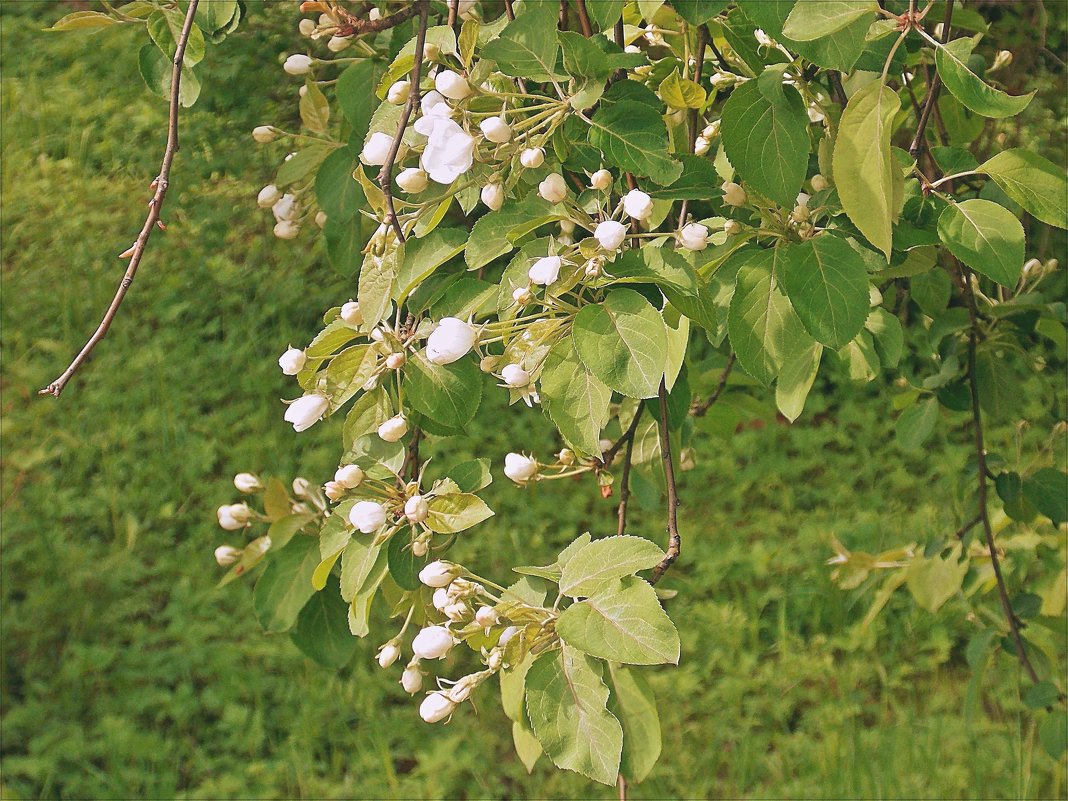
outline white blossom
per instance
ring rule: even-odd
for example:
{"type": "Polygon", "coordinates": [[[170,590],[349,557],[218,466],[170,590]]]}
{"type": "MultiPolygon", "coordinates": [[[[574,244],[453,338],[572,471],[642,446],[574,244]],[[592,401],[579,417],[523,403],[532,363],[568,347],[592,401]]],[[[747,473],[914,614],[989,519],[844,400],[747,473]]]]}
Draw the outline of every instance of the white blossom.
{"type": "Polygon", "coordinates": [[[378,166],[386,164],[393,142],[394,136],[381,132],[373,132],[365,142],[361,154],[361,161],[370,166],[378,166]]]}
{"type": "Polygon", "coordinates": [[[218,564],[224,567],[236,563],[241,557],[243,552],[241,549],[228,545],[221,545],[215,549],[214,556],[218,564]]]}
{"type": "Polygon", "coordinates": [[[507,477],[516,483],[523,484],[535,477],[538,471],[538,464],[536,460],[532,458],[519,453],[511,452],[506,455],[505,459],[504,472],[507,477]]]}
{"type": "Polygon", "coordinates": [[[420,164],[432,180],[441,184],[450,184],[470,169],[473,163],[475,140],[454,121],[448,118],[438,117],[420,119],[415,126],[417,131],[427,136],[428,140],[420,159],[420,164]]]}
{"type": "Polygon", "coordinates": [[[562,264],[560,257],[556,256],[549,256],[538,259],[528,271],[528,276],[532,283],[540,285],[550,285],[558,279],[562,264]]]}
{"type": "Polygon", "coordinates": [[[723,201],[726,205],[733,206],[740,206],[746,204],[747,196],[744,190],[739,184],[732,182],[726,182],[722,185],[723,195],[723,201]]]}
{"type": "Polygon", "coordinates": [[[443,626],[429,626],[421,630],[415,637],[412,643],[413,653],[421,659],[443,659],[457,642],[450,631],[443,626]]]}
{"type": "Polygon", "coordinates": [[[817,173],[810,180],[810,184],[814,192],[820,192],[829,188],[829,183],[825,177],[817,173]]]}
{"type": "Polygon", "coordinates": [[[311,71],[312,59],[308,56],[304,54],[294,54],[287,57],[283,66],[284,71],[291,75],[297,76],[306,74],[311,71]]]}
{"type": "Polygon", "coordinates": [[[411,82],[405,78],[392,84],[387,92],[387,101],[396,105],[400,105],[406,102],[410,96],[411,86],[411,82]]]}
{"type": "Polygon", "coordinates": [[[502,207],[504,199],[504,194],[503,187],[498,183],[490,183],[483,187],[480,194],[481,201],[491,210],[494,211],[498,210],[502,207]]]}
{"type": "Polygon", "coordinates": [[[456,72],[447,69],[439,72],[435,78],[435,89],[442,95],[447,98],[454,100],[462,100],[471,95],[471,88],[467,80],[456,72]]]}
{"type": "Polygon", "coordinates": [[[408,694],[413,695],[421,689],[423,680],[423,676],[417,665],[413,663],[408,665],[403,672],[400,681],[401,686],[408,694]]]}
{"type": "Polygon", "coordinates": [[[567,195],[567,189],[566,184],[562,175],[558,173],[551,173],[539,184],[538,195],[550,203],[558,203],[564,200],[567,195]]]}
{"type": "Polygon", "coordinates": [[[351,38],[337,36],[333,36],[328,40],[327,47],[330,52],[336,53],[341,51],[350,46],[352,42],[351,38]]]}
{"type": "Polygon", "coordinates": [[[520,156],[520,162],[523,167],[528,168],[536,168],[541,166],[544,162],[544,149],[540,148],[530,148],[523,150],[520,156]]]}
{"type": "Polygon", "coordinates": [[[425,171],[419,168],[411,167],[403,170],[397,175],[396,180],[397,185],[403,190],[410,193],[418,193],[424,191],[428,185],[428,177],[425,171]]]}
{"type": "Polygon", "coordinates": [[[247,472],[242,472],[235,475],[234,480],[234,485],[239,491],[246,494],[250,494],[258,492],[264,489],[262,481],[254,474],[247,472]]]}
{"type": "Polygon", "coordinates": [[[347,489],[353,489],[359,486],[363,481],[365,477],[365,471],[357,465],[353,464],[339,466],[334,475],[334,481],[347,489]]]}
{"type": "Polygon", "coordinates": [[[683,228],[678,237],[678,241],[683,248],[692,251],[702,251],[708,246],[709,229],[699,223],[690,223],[683,228]]]}
{"type": "Polygon", "coordinates": [[[253,138],[257,143],[264,144],[274,141],[277,137],[277,131],[273,126],[265,125],[254,127],[252,134],[253,138]]]}
{"type": "Polygon", "coordinates": [[[406,420],[402,415],[398,414],[390,418],[381,424],[377,430],[378,436],[386,442],[397,442],[408,432],[408,425],[406,420]]]}
{"type": "Polygon", "coordinates": [[[263,187],[258,194],[257,199],[257,203],[260,208],[271,208],[283,197],[282,192],[274,184],[270,184],[263,187]]]}
{"type": "Polygon", "coordinates": [[[509,364],[503,368],[501,374],[504,381],[509,387],[520,388],[526,386],[530,383],[530,374],[518,364],[509,364]]]}
{"type": "Polygon", "coordinates": [[[359,501],[350,509],[348,517],[351,524],[363,534],[372,534],[379,530],[385,523],[387,516],[386,508],[381,504],[373,501],[359,501]]]}
{"type": "Polygon", "coordinates": [[[304,351],[290,346],[277,361],[284,375],[297,375],[303,368],[306,362],[306,355],[304,351]]]}
{"type": "Polygon", "coordinates": [[[421,495],[414,495],[406,501],[404,508],[404,513],[407,519],[413,523],[420,523],[427,519],[429,509],[427,500],[421,495]]]}
{"type": "Polygon", "coordinates": [[[351,300],[342,305],[339,317],[347,324],[353,326],[357,326],[363,323],[364,319],[358,302],[351,300]]]}
{"type": "Polygon", "coordinates": [[[329,409],[329,402],[327,398],[317,394],[309,394],[303,396],[287,406],[284,419],[293,425],[295,431],[301,432],[309,428],[321,419],[329,409]]]}
{"type": "Polygon", "coordinates": [[[610,190],[613,184],[613,178],[610,172],[606,169],[599,169],[590,178],[590,188],[595,190],[602,191],[610,190]]]}
{"type": "Polygon", "coordinates": [[[651,215],[653,207],[653,202],[651,198],[648,194],[637,189],[629,191],[623,199],[623,207],[626,214],[631,217],[638,220],[645,220],[651,215]]]}
{"type": "Polygon", "coordinates": [[[395,643],[391,641],[382,646],[377,656],[377,661],[380,667],[384,669],[389,667],[396,662],[400,655],[400,648],[395,643]]]}
{"type": "Polygon", "coordinates": [[[450,716],[455,709],[457,704],[442,692],[436,691],[427,695],[419,707],[419,714],[426,723],[436,723],[450,716]]]}
{"type": "Polygon", "coordinates": [[[437,325],[428,338],[426,346],[426,352],[428,360],[435,364],[442,365],[449,364],[457,361],[473,349],[478,339],[478,334],[474,327],[459,318],[447,317],[439,321],[437,325]]]}
{"type": "Polygon", "coordinates": [[[487,140],[496,143],[506,143],[511,140],[513,134],[512,130],[503,117],[489,117],[481,122],[479,126],[481,131],[487,140]]]}
{"type": "Polygon", "coordinates": [[[627,235],[627,227],[618,221],[611,220],[607,220],[598,224],[594,232],[594,236],[600,246],[605,249],[610,251],[614,251],[620,247],[627,235]]]}
{"type": "Polygon", "coordinates": [[[459,574],[459,567],[453,563],[441,560],[437,560],[427,565],[419,571],[419,581],[428,587],[441,588],[447,587],[459,574]]]}

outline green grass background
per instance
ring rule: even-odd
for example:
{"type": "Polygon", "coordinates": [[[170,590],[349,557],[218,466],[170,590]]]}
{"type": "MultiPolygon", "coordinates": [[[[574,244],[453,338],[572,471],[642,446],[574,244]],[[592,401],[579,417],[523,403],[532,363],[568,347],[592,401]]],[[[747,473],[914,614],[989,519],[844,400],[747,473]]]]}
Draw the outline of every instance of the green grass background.
{"type": "MultiPolygon", "coordinates": [[[[252,125],[296,117],[296,84],[277,65],[296,23],[292,3],[256,10],[241,33],[208,54],[201,100],[182,120],[183,142],[166,211],[168,233],[156,236],[115,327],[59,401],[35,397],[94,328],[124,267],[117,257],[138,229],[161,152],[166,108],[144,90],[136,68],[137,30],[47,35],[40,30],[62,13],[54,4],[0,3],[3,137],[2,478],[2,795],[7,798],[611,798],[615,792],[541,762],[529,778],[512,753],[507,721],[489,691],[444,726],[426,726],[389,672],[375,666],[372,652],[394,630],[378,609],[375,640],[362,643],[351,665],[335,675],[312,664],[284,637],[264,637],[253,618],[249,583],[218,590],[212,548],[228,538],[214,526],[214,507],[233,498],[230,478],[241,469],[320,480],[333,469],[340,444],[340,419],[298,436],[280,418],[292,386],[274,364],[284,346],[309,340],[322,310],[355,294],[353,284],[333,273],[311,237],[280,243],[253,199],[282,154],[250,143],[252,125]]],[[[1019,703],[1017,666],[1003,656],[988,674],[975,704],[965,704],[970,674],[962,651],[973,630],[961,600],[933,618],[901,592],[867,631],[858,629],[871,597],[834,588],[825,565],[831,534],[864,551],[935,537],[958,526],[969,436],[962,427],[938,435],[924,453],[908,456],[893,448],[885,386],[837,389],[835,406],[818,396],[800,423],[700,438],[698,468],[682,475],[684,553],[667,584],[680,592],[669,608],[684,638],[682,666],[649,673],[662,708],[665,756],[632,798],[1046,798],[1065,794],[1064,768],[1036,746],[1033,723],[1019,703]]],[[[613,507],[585,483],[517,489],[500,479],[486,497],[499,514],[467,537],[460,550],[489,575],[503,578],[511,564],[545,561],[581,530],[613,531],[613,507]]],[[[482,411],[470,440],[438,442],[433,452],[452,461],[470,453],[501,459],[509,448],[546,452],[554,445],[541,415],[495,403],[482,411]]],[[[661,538],[660,514],[636,509],[632,531],[661,538]]]]}

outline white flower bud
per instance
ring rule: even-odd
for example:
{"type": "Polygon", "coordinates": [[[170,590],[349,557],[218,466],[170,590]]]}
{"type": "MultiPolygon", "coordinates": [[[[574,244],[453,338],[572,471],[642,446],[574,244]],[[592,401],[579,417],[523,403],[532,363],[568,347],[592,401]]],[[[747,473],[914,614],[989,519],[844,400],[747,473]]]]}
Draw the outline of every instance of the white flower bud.
{"type": "Polygon", "coordinates": [[[590,178],[590,188],[599,191],[607,191],[611,189],[613,185],[613,178],[611,173],[606,169],[598,169],[590,178]]]}
{"type": "Polygon", "coordinates": [[[435,609],[442,611],[453,602],[447,587],[438,587],[434,592],[432,596],[432,602],[435,609]]]}
{"type": "Polygon", "coordinates": [[[340,318],[347,324],[351,326],[356,326],[360,325],[364,322],[364,318],[360,309],[358,302],[352,301],[348,301],[340,308],[340,318]]]}
{"type": "Polygon", "coordinates": [[[810,217],[810,212],[807,205],[798,204],[791,210],[790,219],[796,223],[802,223],[807,221],[810,217]]]}
{"type": "Polygon", "coordinates": [[[528,271],[528,276],[532,283],[546,286],[551,284],[557,280],[562,266],[562,262],[560,258],[556,256],[549,256],[538,259],[528,271]]]}
{"type": "Polygon", "coordinates": [[[328,220],[326,213],[320,210],[316,214],[314,220],[315,224],[321,229],[324,228],[328,220]]]}
{"type": "Polygon", "coordinates": [[[571,220],[566,219],[558,221],[561,234],[568,236],[572,234],[576,227],[575,223],[571,220]]]}
{"type": "Polygon", "coordinates": [[[681,451],[679,460],[680,470],[687,471],[695,469],[696,465],[696,452],[694,448],[686,448],[681,451]]]}
{"type": "Polygon", "coordinates": [[[530,303],[533,299],[533,295],[528,287],[517,287],[512,294],[513,299],[519,306],[524,306],[530,303]]]}
{"type": "Polygon", "coordinates": [[[463,100],[471,94],[471,89],[467,80],[455,72],[447,69],[439,72],[435,78],[435,89],[442,95],[447,98],[454,100],[463,100]]]}
{"type": "Polygon", "coordinates": [[[306,499],[312,496],[313,492],[311,483],[305,478],[301,477],[297,477],[293,479],[291,486],[293,493],[298,497],[306,499]]]}
{"type": "Polygon", "coordinates": [[[371,330],[369,335],[372,340],[376,342],[383,342],[385,339],[385,334],[381,327],[376,327],[371,330]]]}
{"type": "Polygon", "coordinates": [[[530,374],[518,364],[509,364],[504,367],[501,374],[504,381],[508,386],[518,388],[527,386],[530,382],[530,374]]]}
{"type": "Polygon", "coordinates": [[[387,93],[387,101],[392,104],[399,105],[406,103],[410,95],[411,87],[411,82],[408,80],[401,80],[392,84],[387,93]]]}
{"type": "Polygon", "coordinates": [[[645,220],[651,215],[653,207],[653,202],[650,196],[641,190],[633,189],[623,198],[623,205],[625,213],[632,218],[640,220],[645,220]]]}
{"type": "Polygon", "coordinates": [[[287,220],[279,220],[274,227],[273,232],[276,237],[283,240],[291,240],[297,237],[300,231],[300,227],[298,223],[287,220]]]}
{"type": "Polygon", "coordinates": [[[406,420],[403,415],[399,414],[392,417],[380,425],[377,430],[378,436],[386,442],[397,442],[408,432],[408,425],[406,420]]]}
{"type": "Polygon", "coordinates": [[[698,156],[702,156],[707,154],[711,147],[711,141],[703,135],[701,135],[696,138],[694,150],[694,154],[698,156]]]}
{"type": "Polygon", "coordinates": [[[718,71],[711,76],[710,81],[713,88],[718,88],[722,86],[726,86],[735,82],[735,75],[718,71]]]}
{"type": "Polygon", "coordinates": [[[492,607],[486,606],[482,606],[475,612],[475,620],[482,628],[488,628],[496,624],[498,620],[498,612],[492,607]]]}
{"type": "Polygon", "coordinates": [[[407,357],[403,352],[395,352],[386,357],[385,363],[387,368],[393,370],[397,370],[401,368],[405,365],[407,357]]]}
{"type": "Polygon", "coordinates": [[[332,36],[327,43],[328,51],[336,53],[342,51],[351,45],[352,41],[350,38],[337,36],[332,36]]]}
{"type": "Polygon", "coordinates": [[[274,127],[266,125],[254,127],[252,134],[254,141],[263,144],[273,142],[277,137],[277,133],[274,127]]]}
{"type": "Polygon", "coordinates": [[[817,173],[810,180],[810,184],[814,192],[820,192],[829,188],[829,183],[825,177],[817,173]]]}
{"type": "Polygon", "coordinates": [[[608,452],[614,446],[614,442],[611,439],[603,438],[598,440],[598,444],[599,450],[603,453],[608,452]]]}
{"type": "Polygon", "coordinates": [[[498,183],[492,183],[483,187],[480,194],[481,201],[491,210],[494,211],[498,210],[502,207],[504,199],[504,194],[503,187],[498,183]]]}
{"type": "Polygon", "coordinates": [[[535,477],[538,471],[538,464],[536,460],[532,458],[519,453],[512,452],[506,455],[505,460],[504,472],[507,477],[516,483],[523,484],[535,477]]]}
{"type": "Polygon", "coordinates": [[[301,19],[298,25],[298,30],[301,35],[310,36],[315,32],[317,27],[315,21],[304,18],[306,19],[301,19]]]}
{"type": "Polygon", "coordinates": [[[252,513],[246,504],[240,503],[220,506],[217,511],[217,516],[219,524],[224,530],[237,530],[245,527],[250,522],[252,513]]]}
{"type": "Polygon", "coordinates": [[[285,375],[297,375],[303,368],[306,362],[306,355],[304,351],[290,346],[282,355],[277,362],[285,375]]]}
{"type": "Polygon", "coordinates": [[[991,68],[989,71],[993,71],[998,70],[1010,65],[1013,60],[1013,54],[1007,50],[1000,50],[996,55],[991,68]]]}
{"type": "Polygon", "coordinates": [[[429,549],[429,543],[423,539],[419,539],[412,542],[412,551],[413,555],[420,558],[426,555],[429,549]]]}
{"type": "Polygon", "coordinates": [[[708,245],[709,230],[705,226],[698,223],[690,223],[683,228],[678,237],[678,241],[683,248],[692,251],[703,251],[708,245]]]}
{"type": "Polygon", "coordinates": [[[522,151],[520,158],[520,162],[523,167],[531,169],[539,167],[544,163],[545,154],[543,148],[529,148],[522,151]]]}
{"type": "Polygon", "coordinates": [[[409,664],[403,672],[400,681],[401,686],[408,694],[413,695],[421,689],[423,681],[423,677],[422,673],[415,664],[409,664]]]}
{"type": "Polygon", "coordinates": [[[264,489],[262,481],[254,474],[247,472],[242,472],[235,475],[234,480],[234,485],[239,491],[246,494],[250,494],[258,492],[264,489]]]}
{"type": "Polygon", "coordinates": [[[753,32],[756,40],[760,46],[768,47],[772,47],[775,45],[775,41],[763,30],[758,28],[753,32]]]}
{"type": "Polygon", "coordinates": [[[329,500],[335,502],[339,501],[346,494],[346,487],[338,481],[334,480],[325,482],[323,489],[324,493],[329,500]]]}
{"type": "Polygon", "coordinates": [[[424,191],[428,185],[428,177],[425,171],[419,168],[411,167],[403,170],[397,175],[396,180],[397,185],[403,190],[410,193],[418,193],[424,191]]]}
{"type": "Polygon", "coordinates": [[[373,501],[358,501],[351,509],[349,513],[349,522],[363,534],[372,534],[379,530],[385,523],[387,516],[386,508],[381,504],[373,501]]]}
{"type": "Polygon", "coordinates": [[[723,201],[726,205],[733,206],[740,206],[746,204],[747,196],[744,190],[739,184],[732,182],[726,182],[722,185],[723,195],[723,201]]]}
{"type": "Polygon", "coordinates": [[[419,708],[419,714],[426,723],[436,723],[450,716],[458,705],[442,692],[436,691],[426,696],[419,708]]]}
{"type": "Polygon", "coordinates": [[[286,59],[283,66],[284,71],[291,75],[297,76],[306,74],[311,71],[312,59],[304,54],[293,54],[286,59]]]}
{"type": "Polygon", "coordinates": [[[462,602],[458,602],[446,606],[443,612],[452,622],[461,622],[467,615],[469,610],[466,604],[462,602]]]}
{"type": "MultiPolygon", "coordinates": [[[[307,85],[301,85],[298,90],[298,97],[302,98],[306,96],[307,92],[307,85]]],[[[287,162],[289,159],[287,156],[287,162]]]]}
{"type": "Polygon", "coordinates": [[[727,235],[735,235],[741,232],[742,228],[741,224],[734,220],[727,220],[724,224],[724,230],[727,235]]]}
{"type": "Polygon", "coordinates": [[[438,560],[426,565],[419,573],[419,581],[428,587],[442,588],[447,587],[460,573],[459,566],[448,561],[438,560]]]}
{"type": "Polygon", "coordinates": [[[492,671],[496,671],[501,668],[503,661],[503,654],[499,648],[494,648],[490,653],[486,663],[488,668],[492,671]]]}
{"type": "Polygon", "coordinates": [[[551,203],[558,203],[564,200],[567,195],[567,188],[563,176],[558,173],[550,173],[539,185],[538,193],[542,198],[551,203]]]}
{"type": "Polygon", "coordinates": [[[498,647],[503,647],[521,630],[516,626],[510,626],[505,628],[498,641],[498,647]]]}
{"type": "Polygon", "coordinates": [[[621,246],[627,235],[627,227],[618,221],[611,220],[607,220],[598,224],[594,232],[594,237],[602,248],[609,251],[615,251],[621,246]]]}
{"type": "Polygon", "coordinates": [[[415,495],[407,500],[404,507],[404,512],[407,519],[413,523],[421,523],[428,517],[428,504],[425,498],[420,495],[415,495]]]}
{"type": "Polygon", "coordinates": [[[243,552],[241,549],[228,545],[222,545],[215,549],[214,554],[216,561],[220,566],[225,567],[235,563],[241,558],[243,552]]]}
{"type": "Polygon", "coordinates": [[[353,489],[359,486],[363,481],[365,477],[365,472],[358,465],[352,464],[340,466],[334,474],[334,481],[347,489],[353,489]]]}
{"type": "Polygon", "coordinates": [[[368,16],[371,21],[376,21],[382,18],[382,13],[380,9],[376,7],[372,7],[369,12],[368,16]]]}
{"type": "Polygon", "coordinates": [[[478,334],[474,327],[459,318],[447,317],[440,321],[427,339],[426,348],[426,353],[428,360],[435,364],[444,365],[458,361],[472,350],[477,342],[478,334]]]}
{"type": "Polygon", "coordinates": [[[370,166],[379,166],[385,164],[392,146],[394,137],[383,132],[373,132],[366,141],[361,152],[361,161],[370,166]]]}
{"type": "Polygon", "coordinates": [[[276,204],[282,197],[282,192],[274,184],[270,184],[263,187],[258,194],[257,199],[257,203],[260,208],[270,208],[276,204]]]}
{"type": "Polygon", "coordinates": [[[285,193],[271,207],[272,213],[277,221],[294,221],[299,217],[300,211],[299,201],[296,196],[290,193],[285,193]]]}
{"type": "Polygon", "coordinates": [[[303,396],[287,406],[284,416],[285,421],[292,424],[296,432],[301,432],[309,428],[321,419],[329,409],[329,402],[327,398],[317,394],[309,394],[303,396]]]}
{"type": "Polygon", "coordinates": [[[503,117],[491,117],[482,121],[479,126],[482,133],[488,141],[495,143],[506,143],[510,141],[513,135],[512,129],[506,122],[503,117]]]}
{"type": "Polygon", "coordinates": [[[389,667],[396,662],[400,655],[400,648],[393,642],[391,641],[382,646],[377,656],[377,660],[380,667],[384,669],[389,667]]]}
{"type": "Polygon", "coordinates": [[[413,653],[421,659],[439,659],[444,658],[456,643],[452,633],[446,628],[442,626],[430,626],[423,629],[417,634],[412,643],[413,653]]]}

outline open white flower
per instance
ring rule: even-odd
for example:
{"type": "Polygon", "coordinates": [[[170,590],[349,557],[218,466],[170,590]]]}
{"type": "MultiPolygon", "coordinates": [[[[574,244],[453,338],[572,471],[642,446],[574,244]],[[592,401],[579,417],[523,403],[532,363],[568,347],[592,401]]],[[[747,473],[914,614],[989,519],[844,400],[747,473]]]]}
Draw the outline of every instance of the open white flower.
{"type": "Polygon", "coordinates": [[[550,285],[558,279],[562,264],[560,257],[556,256],[549,256],[538,259],[528,271],[528,276],[532,283],[540,285],[550,285]]]}
{"type": "Polygon", "coordinates": [[[437,326],[427,339],[426,351],[428,360],[435,364],[442,365],[453,363],[469,353],[477,342],[478,334],[474,327],[459,318],[447,317],[439,321],[437,326]]]}
{"type": "Polygon", "coordinates": [[[433,90],[423,95],[420,102],[420,109],[423,117],[415,124],[416,131],[428,136],[427,132],[420,130],[419,126],[423,119],[430,118],[449,118],[453,115],[453,110],[442,95],[438,92],[433,90]]]}
{"type": "Polygon", "coordinates": [[[530,480],[536,476],[538,469],[538,464],[536,460],[532,458],[519,453],[512,452],[506,455],[504,470],[506,476],[513,481],[521,484],[530,480]]]}
{"type": "Polygon", "coordinates": [[[425,133],[427,126],[419,126],[430,118],[431,126],[427,135],[428,141],[420,160],[421,166],[433,181],[445,185],[450,184],[470,169],[473,163],[475,140],[455,122],[448,118],[435,117],[421,119],[416,126],[420,133],[425,133]]]}
{"type": "Polygon", "coordinates": [[[618,249],[623,242],[627,234],[627,227],[618,221],[611,220],[607,220],[598,224],[594,232],[594,236],[600,246],[605,249],[611,251],[618,249]]]}

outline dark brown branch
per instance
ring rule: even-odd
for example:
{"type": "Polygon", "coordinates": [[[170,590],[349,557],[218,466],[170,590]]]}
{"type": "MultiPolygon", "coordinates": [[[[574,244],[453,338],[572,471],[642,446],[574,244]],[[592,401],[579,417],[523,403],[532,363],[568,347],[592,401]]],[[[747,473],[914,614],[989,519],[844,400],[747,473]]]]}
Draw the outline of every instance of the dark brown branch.
{"type": "Polygon", "coordinates": [[[408,446],[405,462],[399,474],[402,482],[406,473],[410,475],[411,480],[416,480],[419,476],[420,467],[419,444],[422,437],[422,431],[419,427],[415,427],[412,432],[412,436],[408,446]]]}
{"type": "MultiPolygon", "coordinates": [[[[411,5],[389,16],[374,20],[357,17],[339,9],[339,13],[343,18],[343,22],[339,25],[335,35],[341,37],[349,37],[362,34],[378,32],[392,28],[414,17],[419,11],[420,2],[416,2],[411,5]]],[[[450,14],[454,13],[450,9],[450,14]]]]}
{"type": "Polygon", "coordinates": [[[838,104],[843,108],[847,105],[848,100],[842,84],[840,71],[835,70],[828,70],[828,77],[831,88],[832,95],[838,104]]]}
{"type": "Polygon", "coordinates": [[[632,464],[634,442],[637,423],[644,409],[644,405],[639,405],[634,418],[626,436],[626,447],[624,457],[624,464],[620,482],[620,498],[617,510],[617,535],[622,536],[626,531],[627,511],[630,493],[629,481],[632,464]]]}
{"type": "Polygon", "coordinates": [[[707,23],[703,23],[701,27],[704,34],[704,37],[717,60],[719,67],[723,68],[727,66],[726,60],[722,53],[715,44],[713,37],[707,23]]]}
{"type": "Polygon", "coordinates": [[[386,159],[378,175],[378,183],[383,192],[387,211],[387,224],[391,224],[400,243],[405,242],[405,237],[396,213],[392,189],[392,173],[405,131],[415,108],[420,102],[420,84],[428,23],[429,0],[416,0],[412,7],[419,12],[419,25],[416,40],[414,64],[411,75],[411,89],[399,122],[398,127],[386,159]]]}
{"type": "Polygon", "coordinates": [[[506,15],[510,21],[515,21],[515,16],[512,3],[512,0],[504,0],[504,4],[505,10],[506,15]]]}
{"type": "Polygon", "coordinates": [[[575,0],[579,19],[580,28],[584,36],[589,37],[593,36],[593,29],[590,21],[586,4],[586,0],[575,0]]]}
{"type": "Polygon", "coordinates": [[[644,405],[640,404],[628,428],[618,440],[606,451],[601,456],[601,460],[604,467],[607,467],[611,465],[619,451],[626,443],[634,438],[644,405]]]}
{"type": "Polygon", "coordinates": [[[698,417],[704,416],[712,406],[716,403],[723,392],[728,382],[729,377],[736,360],[736,354],[731,352],[726,363],[718,383],[712,394],[706,401],[695,403],[691,409],[691,414],[698,417]]]}
{"type": "Polygon", "coordinates": [[[681,537],[679,533],[677,522],[678,496],[670,443],[669,422],[666,385],[662,380],[658,393],[659,409],[659,435],[662,461],[665,475],[667,496],[667,516],[666,529],[669,541],[667,551],[662,561],[654,569],[650,579],[650,584],[656,584],[678,558],[681,551],[681,537]]]}
{"type": "Polygon", "coordinates": [[[167,142],[159,174],[152,184],[155,193],[149,202],[149,212],[134,245],[123,256],[129,254],[130,261],[117,290],[102,320],[93,334],[63,373],[46,387],[40,390],[38,394],[59,397],[65,386],[90,355],[97,344],[107,333],[134,279],[152,232],[156,227],[165,228],[159,217],[169,186],[169,177],[173,160],[179,148],[178,125],[180,106],[180,87],[186,48],[199,0],[190,0],[182,30],[177,41],[172,66],[167,142]]]}
{"type": "Polygon", "coordinates": [[[980,401],[979,384],[976,372],[976,355],[979,333],[978,311],[972,284],[973,273],[966,267],[958,262],[963,284],[963,291],[967,305],[970,324],[967,354],[968,380],[970,388],[975,448],[977,462],[978,514],[982,525],[1003,612],[1007,622],[1020,664],[1033,682],[1037,684],[1040,680],[1027,654],[1020,631],[1019,621],[1012,608],[998,555],[988,509],[988,473],[980,401]]]}
{"type": "Polygon", "coordinates": [[[982,515],[977,515],[958,528],[954,534],[956,539],[962,539],[968,532],[982,521],[982,515]]]}
{"type": "MultiPolygon", "coordinates": [[[[918,158],[919,151],[926,147],[925,138],[925,131],[936,105],[941,86],[941,79],[937,72],[929,79],[927,93],[915,134],[909,149],[909,153],[914,159],[918,158]]],[[[940,39],[943,44],[948,41],[953,10],[953,3],[947,1],[942,32],[940,39]]]]}
{"type": "Polygon", "coordinates": [[[561,31],[569,31],[569,21],[568,4],[567,0],[560,0],[559,11],[558,29],[561,31]]]}

